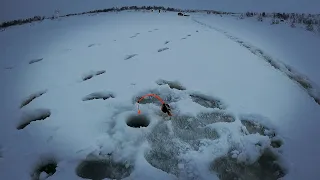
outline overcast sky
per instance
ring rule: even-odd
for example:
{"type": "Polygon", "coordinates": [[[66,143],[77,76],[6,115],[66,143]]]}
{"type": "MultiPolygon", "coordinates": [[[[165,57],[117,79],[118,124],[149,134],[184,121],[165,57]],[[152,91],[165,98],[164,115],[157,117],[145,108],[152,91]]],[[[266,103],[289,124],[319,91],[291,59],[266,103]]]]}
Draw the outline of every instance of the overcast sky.
{"type": "Polygon", "coordinates": [[[81,12],[90,10],[107,8],[116,6],[135,5],[139,6],[144,5],[161,5],[165,6],[186,8],[201,9],[214,9],[216,10],[244,12],[249,10],[264,11],[274,11],[297,12],[301,12],[320,13],[320,0],[0,0],[0,22],[16,19],[30,17],[37,15],[45,15],[47,16],[52,15],[55,9],[59,9],[62,14],[77,12],[81,12]]]}

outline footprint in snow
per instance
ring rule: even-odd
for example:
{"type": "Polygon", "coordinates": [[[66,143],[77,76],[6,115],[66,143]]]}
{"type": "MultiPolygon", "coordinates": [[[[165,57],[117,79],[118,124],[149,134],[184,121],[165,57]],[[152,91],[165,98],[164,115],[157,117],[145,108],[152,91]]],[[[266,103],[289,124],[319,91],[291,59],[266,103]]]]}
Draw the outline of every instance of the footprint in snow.
{"type": "Polygon", "coordinates": [[[127,55],[124,59],[124,60],[128,60],[138,55],[139,54],[130,54],[132,55],[127,55]]]}
{"type": "Polygon", "coordinates": [[[130,38],[134,38],[138,36],[140,33],[136,33],[136,34],[130,37],[130,38]]]}
{"type": "Polygon", "coordinates": [[[100,46],[102,44],[98,43],[93,43],[95,44],[89,44],[88,47],[100,46]]]}
{"type": "Polygon", "coordinates": [[[192,36],[190,34],[185,37],[180,39],[183,40],[188,39],[186,38],[192,36]]]}
{"type": "Polygon", "coordinates": [[[4,68],[6,70],[10,70],[14,68],[13,66],[9,66],[4,68]]]}
{"type": "Polygon", "coordinates": [[[44,91],[41,91],[34,93],[30,95],[24,100],[23,101],[20,106],[20,108],[21,108],[27,105],[33,101],[35,99],[41,96],[47,92],[47,90],[42,90],[44,91]]]}
{"type": "Polygon", "coordinates": [[[182,83],[181,83],[178,81],[171,81],[162,79],[158,79],[156,82],[156,84],[161,85],[159,86],[163,85],[167,85],[172,89],[182,90],[186,90],[186,87],[183,86],[182,83]]]}
{"type": "Polygon", "coordinates": [[[97,99],[101,99],[105,100],[111,98],[115,98],[115,95],[113,93],[104,91],[100,91],[102,92],[94,92],[86,96],[81,100],[86,101],[97,99]]]}
{"type": "Polygon", "coordinates": [[[86,81],[96,76],[104,74],[106,71],[104,70],[101,70],[97,71],[93,71],[89,72],[84,75],[83,74],[82,80],[85,81],[86,81]]]}
{"type": "Polygon", "coordinates": [[[163,48],[158,49],[158,52],[162,52],[168,50],[170,49],[167,47],[163,48]]]}
{"type": "Polygon", "coordinates": [[[34,59],[30,61],[29,60],[29,64],[33,64],[39,62],[43,60],[43,58],[38,58],[40,59],[34,59]]]}
{"type": "Polygon", "coordinates": [[[18,131],[19,130],[23,129],[31,123],[31,122],[36,121],[44,120],[49,117],[51,116],[51,111],[49,109],[45,109],[41,108],[43,109],[38,109],[30,111],[27,111],[23,113],[21,120],[17,126],[18,131]]]}
{"type": "Polygon", "coordinates": [[[194,102],[204,107],[209,108],[216,109],[214,108],[222,109],[226,109],[225,105],[224,104],[221,100],[215,97],[209,96],[198,92],[194,92],[189,95],[193,102],[194,102]]]}
{"type": "Polygon", "coordinates": [[[63,52],[68,52],[72,50],[71,48],[66,48],[61,51],[63,52]]]}

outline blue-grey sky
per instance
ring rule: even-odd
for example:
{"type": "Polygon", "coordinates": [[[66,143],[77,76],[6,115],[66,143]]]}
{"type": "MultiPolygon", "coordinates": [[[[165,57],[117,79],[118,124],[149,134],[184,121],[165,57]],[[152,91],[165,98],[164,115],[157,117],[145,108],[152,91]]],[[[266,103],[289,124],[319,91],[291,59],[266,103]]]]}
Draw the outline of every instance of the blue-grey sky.
{"type": "Polygon", "coordinates": [[[55,9],[60,9],[61,13],[64,14],[76,12],[81,12],[95,9],[99,9],[117,6],[134,5],[140,6],[143,5],[161,5],[165,6],[186,8],[201,9],[213,9],[227,11],[231,11],[244,12],[249,10],[262,11],[274,11],[297,12],[301,12],[320,13],[320,0],[0,0],[0,22],[16,19],[29,17],[37,15],[52,15],[55,9]]]}

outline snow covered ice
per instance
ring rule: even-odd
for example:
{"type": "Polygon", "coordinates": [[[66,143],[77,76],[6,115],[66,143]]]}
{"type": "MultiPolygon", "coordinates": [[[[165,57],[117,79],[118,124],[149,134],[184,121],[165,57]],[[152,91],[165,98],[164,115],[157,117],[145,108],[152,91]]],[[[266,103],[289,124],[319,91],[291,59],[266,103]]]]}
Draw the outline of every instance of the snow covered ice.
{"type": "Polygon", "coordinates": [[[79,15],[36,23],[10,27],[0,33],[1,62],[1,79],[0,162],[0,180],[33,179],[49,180],[68,179],[197,179],[201,180],[214,179],[220,180],[239,179],[253,180],[260,179],[271,180],[281,178],[290,180],[317,179],[320,175],[318,167],[320,146],[317,140],[319,134],[320,105],[315,100],[320,97],[318,64],[320,37],[300,29],[287,28],[280,25],[276,28],[250,19],[240,20],[230,15],[208,15],[204,13],[192,13],[187,17],[179,17],[176,12],[154,13],[124,11],[97,14],[93,16],[79,15]],[[138,115],[136,101],[147,93],[157,94],[172,108],[172,116],[162,113],[158,99],[145,98],[140,104],[142,115],[138,115]],[[290,35],[304,40],[305,44],[291,39],[290,35]],[[281,35],[283,41],[275,44],[273,40],[281,35]],[[303,86],[305,81],[311,86],[303,86]],[[302,57],[308,54],[307,61],[302,57]]]}

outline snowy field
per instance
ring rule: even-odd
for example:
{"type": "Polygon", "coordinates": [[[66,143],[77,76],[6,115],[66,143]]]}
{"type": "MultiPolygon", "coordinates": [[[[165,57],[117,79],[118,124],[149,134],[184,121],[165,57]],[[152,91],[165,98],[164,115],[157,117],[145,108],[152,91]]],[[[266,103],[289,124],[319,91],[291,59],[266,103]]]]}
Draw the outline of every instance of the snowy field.
{"type": "Polygon", "coordinates": [[[0,65],[1,94],[0,149],[0,180],[7,180],[110,179],[195,179],[199,180],[216,179],[269,180],[278,179],[299,180],[304,179],[319,180],[320,144],[316,138],[320,135],[318,128],[320,124],[319,60],[320,37],[302,29],[293,29],[284,25],[273,26],[250,19],[239,20],[235,17],[195,13],[187,17],[180,17],[173,13],[120,12],[70,17],[11,27],[0,33],[1,60],[0,65]],[[172,117],[161,112],[159,102],[152,98],[143,100],[140,104],[142,115],[138,116],[137,101],[140,97],[149,93],[157,94],[172,107],[172,117]]]}

